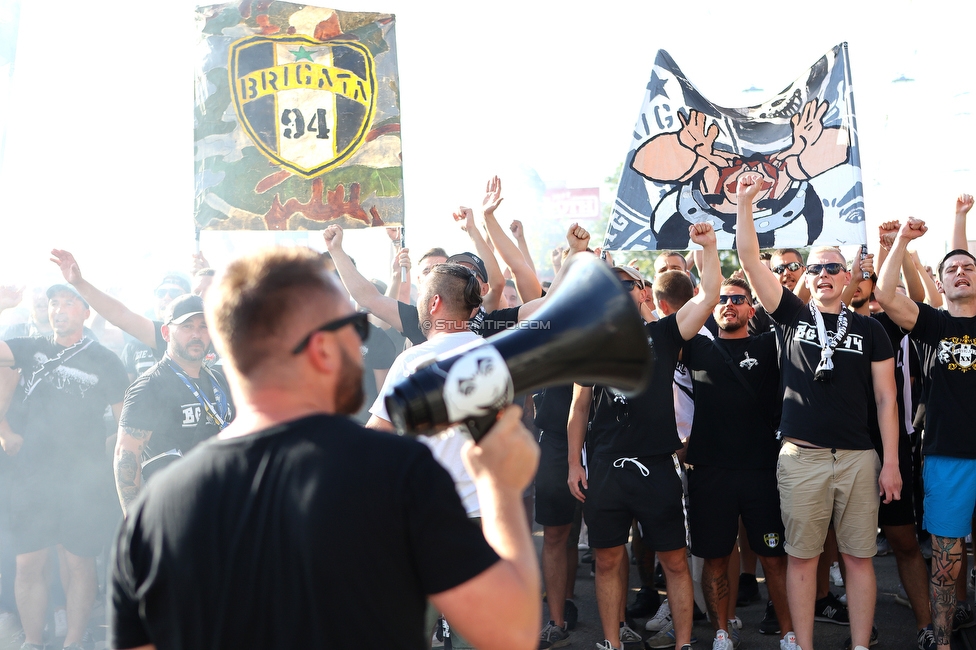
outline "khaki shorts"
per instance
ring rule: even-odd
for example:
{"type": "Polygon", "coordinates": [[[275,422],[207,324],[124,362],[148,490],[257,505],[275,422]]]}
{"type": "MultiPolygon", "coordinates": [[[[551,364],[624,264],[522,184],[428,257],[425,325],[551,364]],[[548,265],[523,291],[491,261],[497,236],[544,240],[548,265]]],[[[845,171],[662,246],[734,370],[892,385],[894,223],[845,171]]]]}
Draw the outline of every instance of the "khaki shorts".
{"type": "Polygon", "coordinates": [[[876,554],[877,517],[880,501],[878,480],[882,464],[875,450],[840,450],[803,448],[787,441],[780,450],[777,468],[777,478],[786,538],[785,549],[789,555],[803,559],[813,559],[823,552],[823,545],[829,524],[833,521],[839,552],[859,558],[870,558],[876,554]]]}

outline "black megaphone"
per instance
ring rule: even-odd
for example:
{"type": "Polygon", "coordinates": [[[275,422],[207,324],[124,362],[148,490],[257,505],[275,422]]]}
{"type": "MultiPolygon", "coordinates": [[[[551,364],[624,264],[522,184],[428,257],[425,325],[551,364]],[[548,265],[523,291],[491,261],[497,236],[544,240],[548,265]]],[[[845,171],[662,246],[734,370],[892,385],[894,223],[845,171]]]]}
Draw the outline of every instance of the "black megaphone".
{"type": "Polygon", "coordinates": [[[654,354],[636,306],[618,277],[606,263],[591,255],[579,254],[569,258],[558,290],[532,317],[499,334],[427,359],[409,376],[398,382],[384,400],[392,422],[400,434],[434,435],[450,424],[464,424],[476,442],[487,433],[498,412],[513,401],[514,395],[533,392],[549,386],[577,383],[595,383],[611,386],[627,394],[637,394],[645,388],[653,370],[654,354]]]}

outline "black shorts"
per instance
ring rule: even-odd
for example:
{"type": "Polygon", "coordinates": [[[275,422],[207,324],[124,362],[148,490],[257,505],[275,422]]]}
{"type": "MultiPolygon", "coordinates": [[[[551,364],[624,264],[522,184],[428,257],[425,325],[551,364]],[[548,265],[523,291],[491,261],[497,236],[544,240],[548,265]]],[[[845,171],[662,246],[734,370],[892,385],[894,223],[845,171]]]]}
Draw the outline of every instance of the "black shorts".
{"type": "Polygon", "coordinates": [[[10,491],[10,519],[13,550],[16,555],[42,550],[60,544],[69,552],[80,557],[96,557],[111,539],[112,534],[121,517],[121,511],[111,475],[111,463],[107,460],[96,467],[105,475],[71,471],[55,476],[19,468],[10,491]]]}
{"type": "Polygon", "coordinates": [[[544,430],[540,435],[540,459],[535,481],[535,519],[538,524],[544,526],[561,526],[573,523],[575,513],[580,503],[571,493],[567,484],[568,474],[568,445],[565,435],[548,434],[544,430]]]}
{"type": "Polygon", "coordinates": [[[590,547],[596,548],[610,548],[623,545],[627,542],[632,520],[637,518],[642,539],[648,549],[656,551],[670,551],[687,547],[686,511],[679,463],[675,454],[633,458],[595,458],[590,460],[583,512],[588,529],[590,547]]]}
{"type": "Polygon", "coordinates": [[[902,480],[901,498],[886,504],[882,502],[879,508],[878,520],[879,526],[915,525],[913,464],[911,439],[907,436],[899,436],[899,468],[902,480]]]}
{"type": "Polygon", "coordinates": [[[738,521],[741,516],[751,548],[757,555],[769,557],[784,555],[784,530],[775,468],[761,469],[732,469],[703,465],[696,465],[688,470],[689,516],[692,555],[707,559],[722,558],[732,554],[738,534],[738,521]]]}

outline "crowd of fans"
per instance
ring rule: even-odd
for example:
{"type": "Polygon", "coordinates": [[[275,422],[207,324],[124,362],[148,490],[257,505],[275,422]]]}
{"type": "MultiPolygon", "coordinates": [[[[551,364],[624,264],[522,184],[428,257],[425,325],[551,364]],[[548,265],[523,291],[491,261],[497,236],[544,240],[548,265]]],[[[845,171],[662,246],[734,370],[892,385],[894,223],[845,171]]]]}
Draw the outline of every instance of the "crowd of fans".
{"type": "MultiPolygon", "coordinates": [[[[847,260],[838,248],[759,250],[750,207],[760,185],[747,173],[740,178],[737,247],[741,269],[724,278],[711,225],[702,222],[688,228],[697,252],[662,251],[646,274],[640,263],[616,264],[611,253],[590,248],[590,233],[574,223],[564,246],[552,251],[553,280],[546,282],[533,261],[521,222],[503,228],[495,214],[502,201],[501,182],[492,178],[479,213],[462,206],[453,217],[470,239],[471,250],[451,255],[437,247],[415,257],[404,247],[395,253],[389,282],[364,277],[344,249],[342,228],[326,227],[321,265],[336,276],[365,315],[345,318],[360,332],[365,400],[353,419],[371,429],[394,430],[382,397],[423,360],[517,326],[560,291],[563,260],[574,255],[601,255],[633,301],[656,353],[653,375],[644,391],[631,397],[601,385],[560,385],[520,399],[524,425],[537,435],[542,457],[527,504],[544,533],[541,560],[548,615],[539,632],[539,649],[569,645],[578,613],[573,595],[581,528],[586,527],[605,650],[640,642],[651,649],[690,646],[693,621],[707,617],[715,631],[713,650],[737,649],[741,626],[735,608],[758,599],[757,565],[761,565],[769,598],[759,632],[780,636],[781,650],[813,649],[815,620],[850,626],[852,649],[876,644],[874,554],[894,551],[906,598],[916,616],[918,650],[947,650],[952,630],[976,624],[965,590],[966,546],[976,499],[976,444],[966,439],[970,371],[976,364],[976,259],[968,251],[964,228],[973,197],[959,197],[949,253],[934,271],[907,247],[927,230],[920,220],[881,224],[877,252],[847,260]],[[628,542],[642,580],[633,603],[627,604],[628,542]],[[830,583],[847,586],[842,599],[830,591],[830,583]]],[[[203,304],[215,273],[198,254],[191,274],[167,274],[156,288],[154,313],[142,316],[87,281],[71,252],[53,250],[65,283],[30,290],[0,285],[0,313],[26,302],[29,317],[6,328],[0,352],[0,635],[20,635],[27,650],[58,640],[67,648],[93,647],[92,610],[106,583],[98,562],[149,479],[233,422],[237,410],[207,327],[203,304]]],[[[468,518],[479,524],[482,514],[475,482],[462,461],[463,432],[458,428],[422,440],[451,476],[468,518]]],[[[427,640],[473,648],[430,606],[427,640]]],[[[292,351],[301,353],[312,333],[292,351]]]]}

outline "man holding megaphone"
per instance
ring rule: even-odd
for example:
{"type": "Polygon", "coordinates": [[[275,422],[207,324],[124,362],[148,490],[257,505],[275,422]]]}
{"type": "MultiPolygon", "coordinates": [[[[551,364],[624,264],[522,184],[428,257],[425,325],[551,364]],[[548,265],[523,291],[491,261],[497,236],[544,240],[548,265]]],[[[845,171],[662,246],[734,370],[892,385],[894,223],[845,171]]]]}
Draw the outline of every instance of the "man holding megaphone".
{"type": "MultiPolygon", "coordinates": [[[[637,518],[646,547],[657,552],[667,577],[667,588],[673,623],[670,646],[690,647],[693,610],[693,588],[686,555],[687,540],[681,466],[675,452],[682,447],[676,428],[672,387],[674,371],[682,345],[698,333],[718,300],[722,278],[713,226],[708,222],[694,224],[688,229],[691,240],[704,249],[701,291],[674,314],[644,326],[657,356],[649,384],[636,396],[628,397],[605,386],[575,386],[568,430],[569,444],[569,487],[576,497],[584,503],[584,516],[589,528],[589,543],[595,554],[597,602],[606,641],[596,646],[602,650],[621,648],[625,629],[626,579],[623,572],[627,564],[625,545],[633,518],[637,518]],[[581,451],[585,434],[587,439],[588,468],[581,466],[581,451]],[[595,411],[586,434],[591,403],[595,403],[595,411]]],[[[623,270],[614,270],[637,306],[647,300],[649,288],[623,270]]]]}

